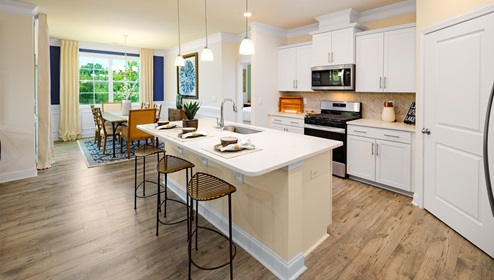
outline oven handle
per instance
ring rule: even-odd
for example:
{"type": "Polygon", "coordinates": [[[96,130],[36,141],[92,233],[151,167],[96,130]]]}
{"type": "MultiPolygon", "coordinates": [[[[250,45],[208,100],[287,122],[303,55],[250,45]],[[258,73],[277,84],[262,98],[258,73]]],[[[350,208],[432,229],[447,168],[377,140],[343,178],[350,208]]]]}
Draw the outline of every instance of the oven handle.
{"type": "Polygon", "coordinates": [[[336,133],[345,134],[346,132],[347,131],[343,128],[339,128],[326,126],[321,126],[308,124],[304,124],[304,127],[310,129],[325,131],[333,132],[336,133]]]}

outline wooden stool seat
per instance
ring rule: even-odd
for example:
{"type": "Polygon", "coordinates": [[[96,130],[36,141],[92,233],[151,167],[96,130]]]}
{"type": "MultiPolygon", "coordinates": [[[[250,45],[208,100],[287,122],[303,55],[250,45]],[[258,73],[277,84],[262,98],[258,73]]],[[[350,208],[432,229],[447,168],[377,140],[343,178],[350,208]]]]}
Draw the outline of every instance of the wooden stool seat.
{"type": "Polygon", "coordinates": [[[195,200],[201,201],[205,201],[217,199],[232,193],[236,191],[236,188],[223,180],[211,175],[201,172],[197,172],[194,176],[189,182],[187,191],[190,196],[195,200]]]}
{"type": "Polygon", "coordinates": [[[135,156],[139,157],[143,157],[151,155],[162,152],[165,153],[165,150],[154,146],[153,145],[149,145],[146,143],[145,145],[138,148],[135,152],[135,156]]]}

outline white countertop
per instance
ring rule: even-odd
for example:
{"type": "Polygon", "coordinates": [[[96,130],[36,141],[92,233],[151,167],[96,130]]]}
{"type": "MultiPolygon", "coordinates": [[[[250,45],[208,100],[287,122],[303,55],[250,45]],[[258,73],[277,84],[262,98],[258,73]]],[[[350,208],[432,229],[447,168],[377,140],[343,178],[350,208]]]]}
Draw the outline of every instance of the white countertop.
{"type": "MultiPolygon", "coordinates": [[[[199,119],[199,130],[207,132],[208,137],[199,137],[182,141],[175,136],[182,131],[180,127],[164,130],[155,130],[156,124],[137,125],[137,127],[142,130],[172,143],[188,151],[224,166],[247,176],[258,176],[289,165],[333,149],[342,145],[343,142],[292,133],[261,127],[229,122],[225,122],[225,125],[233,125],[241,127],[245,127],[262,131],[258,133],[248,134],[240,134],[227,131],[223,131],[216,128],[216,120],[208,118],[199,119]],[[225,136],[234,136],[240,138],[250,138],[251,142],[261,150],[231,158],[225,158],[205,150],[205,148],[212,147],[220,143],[220,137],[225,136]]],[[[181,126],[181,121],[179,122],[171,122],[181,126]]]]}
{"type": "Polygon", "coordinates": [[[305,114],[301,113],[294,113],[276,112],[271,112],[273,113],[268,113],[268,115],[273,116],[289,117],[292,118],[303,119],[305,118],[305,114]]]}
{"type": "Polygon", "coordinates": [[[412,125],[406,124],[402,122],[395,122],[391,123],[380,121],[382,120],[370,119],[359,119],[347,122],[347,125],[356,125],[370,127],[389,129],[396,130],[412,132],[415,132],[415,125],[412,125]]]}

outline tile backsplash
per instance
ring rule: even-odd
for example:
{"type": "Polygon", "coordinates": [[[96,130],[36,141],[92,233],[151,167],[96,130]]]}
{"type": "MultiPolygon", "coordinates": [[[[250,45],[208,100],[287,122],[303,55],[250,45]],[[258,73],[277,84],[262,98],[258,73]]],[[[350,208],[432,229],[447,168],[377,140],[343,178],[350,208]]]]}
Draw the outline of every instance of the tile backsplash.
{"type": "Polygon", "coordinates": [[[362,93],[339,91],[316,91],[312,92],[281,92],[280,96],[302,97],[307,99],[307,104],[304,105],[304,110],[313,109],[316,114],[320,112],[320,100],[343,101],[356,101],[362,103],[362,112],[363,118],[376,119],[380,121],[384,102],[387,101],[394,101],[395,114],[397,122],[403,122],[406,115],[412,102],[414,102],[416,94],[414,93],[362,93]]]}

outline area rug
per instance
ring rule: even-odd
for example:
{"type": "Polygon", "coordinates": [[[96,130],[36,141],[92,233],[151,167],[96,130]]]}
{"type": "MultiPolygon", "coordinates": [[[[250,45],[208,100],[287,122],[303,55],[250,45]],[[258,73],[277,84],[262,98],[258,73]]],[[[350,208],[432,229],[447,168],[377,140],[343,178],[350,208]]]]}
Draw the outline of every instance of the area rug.
{"type": "MultiPolygon", "coordinates": [[[[113,143],[110,139],[107,143],[106,150],[106,154],[103,154],[103,146],[99,150],[97,143],[94,143],[94,138],[85,139],[77,140],[79,147],[88,168],[96,167],[98,166],[116,163],[122,162],[130,160],[134,158],[134,152],[137,148],[137,141],[134,141],[134,144],[131,145],[131,157],[129,160],[127,157],[126,145],[124,145],[122,153],[120,153],[120,145],[117,141],[115,144],[115,157],[113,157],[112,147],[113,143]]],[[[160,143],[160,146],[163,146],[163,143],[160,143]]],[[[141,145],[144,143],[142,141],[141,145]]]]}

